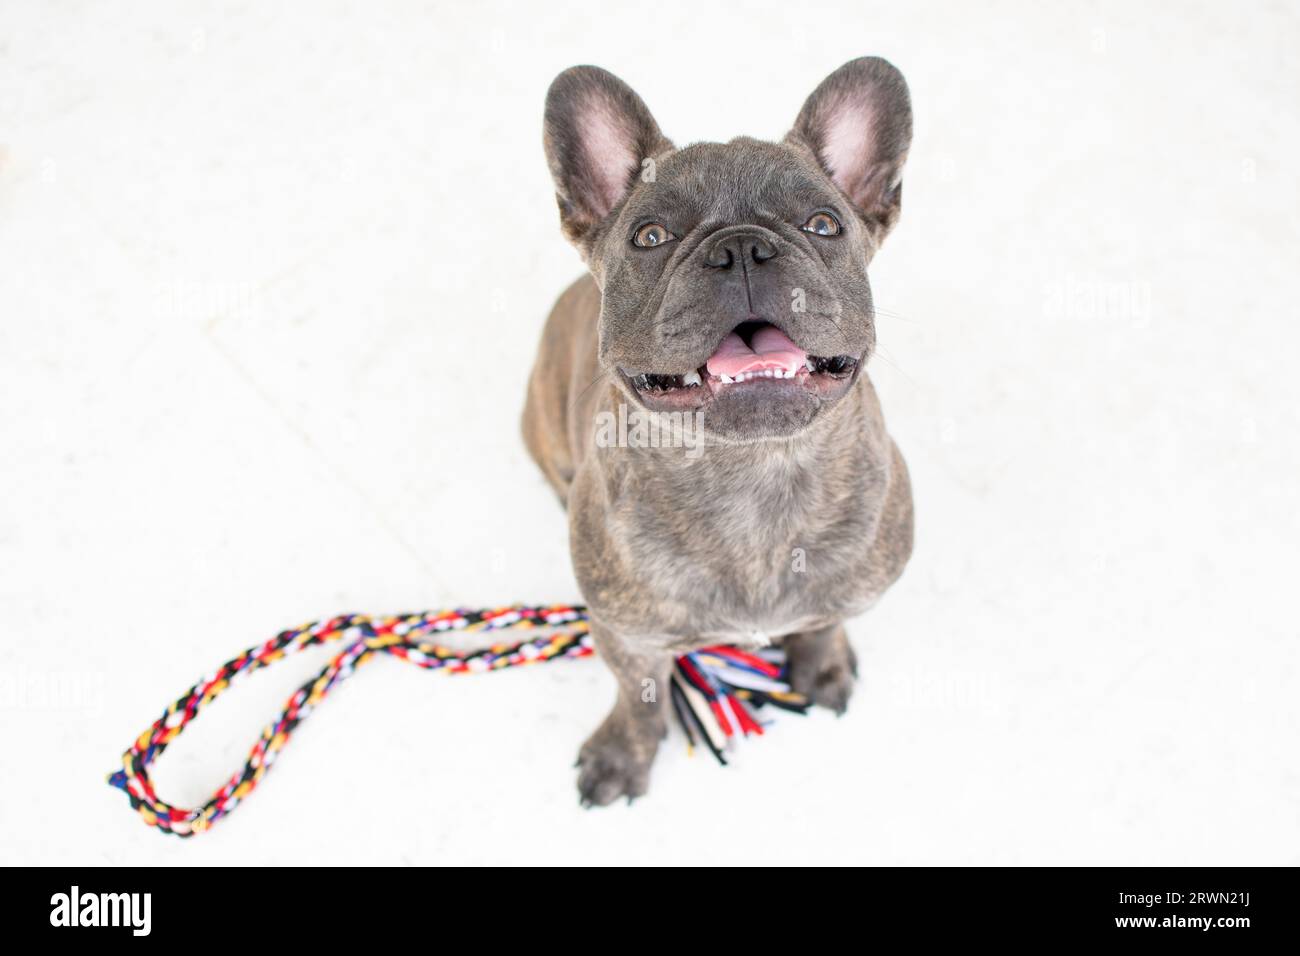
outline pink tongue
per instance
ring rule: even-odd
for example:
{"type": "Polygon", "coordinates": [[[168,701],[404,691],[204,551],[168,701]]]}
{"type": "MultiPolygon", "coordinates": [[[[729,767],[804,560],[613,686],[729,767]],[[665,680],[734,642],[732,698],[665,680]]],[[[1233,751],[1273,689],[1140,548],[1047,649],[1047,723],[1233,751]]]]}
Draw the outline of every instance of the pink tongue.
{"type": "Polygon", "coordinates": [[[782,369],[788,372],[796,372],[805,362],[808,355],[773,325],[765,325],[754,334],[749,347],[734,331],[726,337],[715,352],[707,361],[706,368],[713,375],[725,375],[733,378],[745,372],[766,369],[782,369]]]}

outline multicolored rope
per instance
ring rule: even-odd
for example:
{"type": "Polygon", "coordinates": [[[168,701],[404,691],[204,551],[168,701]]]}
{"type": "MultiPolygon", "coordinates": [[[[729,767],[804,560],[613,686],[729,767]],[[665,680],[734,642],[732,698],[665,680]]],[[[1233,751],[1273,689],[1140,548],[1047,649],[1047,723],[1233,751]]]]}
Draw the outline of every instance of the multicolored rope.
{"type": "Polygon", "coordinates": [[[725,751],[730,750],[738,732],[745,737],[763,734],[767,721],[760,720],[757,711],[768,704],[802,714],[808,710],[809,700],[793,692],[785,679],[784,650],[769,648],[753,653],[719,644],[677,657],[670,688],[673,710],[692,751],[698,740],[706,745],[721,764],[726,765],[725,751]]]}
{"type": "MultiPolygon", "coordinates": [[[[107,782],[123,791],[146,824],[184,838],[204,832],[239,805],[267,774],[298,725],[322,702],[331,690],[378,654],[387,654],[423,668],[454,674],[485,672],[533,663],[593,655],[586,608],[579,606],[518,606],[493,609],[429,612],[383,617],[344,615],[292,628],[228,661],[176,700],[122,755],[122,768],[110,774],[107,782]],[[317,675],[292,694],[277,717],[263,730],[244,764],[202,807],[189,809],[172,806],[158,797],[149,774],[155,761],[209,703],[243,677],[306,648],[338,641],[346,644],[317,675]],[[433,641],[436,634],[504,631],[535,628],[546,633],[514,643],[499,643],[469,651],[453,649],[433,641]]],[[[701,739],[722,764],[738,731],[744,736],[764,731],[755,711],[768,703],[802,713],[808,704],[784,683],[779,650],[751,654],[728,647],[710,647],[679,657],[671,689],[674,710],[691,747],[701,739]]]]}

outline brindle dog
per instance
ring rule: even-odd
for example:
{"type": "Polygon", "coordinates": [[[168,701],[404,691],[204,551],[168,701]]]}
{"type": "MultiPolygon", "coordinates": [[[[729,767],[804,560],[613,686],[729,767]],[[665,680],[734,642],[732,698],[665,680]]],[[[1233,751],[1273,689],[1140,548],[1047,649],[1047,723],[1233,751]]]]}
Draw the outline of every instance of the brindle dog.
{"type": "Polygon", "coordinates": [[[709,643],[784,644],[795,689],[839,713],[847,707],[857,666],[841,622],[871,606],[898,577],[911,554],[913,515],[907,467],[888,433],[865,366],[876,341],[867,266],[900,213],[902,169],[911,140],[911,102],[901,73],[882,59],[862,57],[836,70],[811,94],[782,143],[744,139],[674,148],[635,92],[605,70],[583,65],[561,73],[548,91],[543,139],[566,234],[591,270],[563,293],[549,317],[528,389],[522,428],[528,448],[569,512],[574,571],[591,612],[594,641],[620,686],[616,706],[580,750],[578,791],[585,806],[642,795],[665,727],[670,668],[675,655],[709,643]],[[664,422],[654,442],[605,427],[620,416],[664,422]]]}

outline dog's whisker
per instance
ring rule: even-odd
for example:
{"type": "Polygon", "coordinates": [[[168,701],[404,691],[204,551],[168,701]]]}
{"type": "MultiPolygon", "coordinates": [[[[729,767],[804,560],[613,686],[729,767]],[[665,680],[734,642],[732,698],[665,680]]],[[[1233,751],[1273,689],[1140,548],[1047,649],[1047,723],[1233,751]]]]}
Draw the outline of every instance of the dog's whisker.
{"type": "Polygon", "coordinates": [[[899,313],[873,307],[871,311],[873,317],[879,316],[894,320],[906,322],[915,324],[919,321],[899,313]]]}
{"type": "Polygon", "coordinates": [[[877,343],[874,354],[876,355],[896,372],[911,385],[917,388],[921,387],[919,382],[903,369],[890,355],[888,351],[884,346],[877,343]]]}
{"type": "Polygon", "coordinates": [[[586,394],[589,391],[608,375],[612,374],[615,370],[613,366],[601,366],[600,370],[596,376],[581,390],[569,401],[568,409],[571,415],[576,408],[577,404],[586,394]]]}

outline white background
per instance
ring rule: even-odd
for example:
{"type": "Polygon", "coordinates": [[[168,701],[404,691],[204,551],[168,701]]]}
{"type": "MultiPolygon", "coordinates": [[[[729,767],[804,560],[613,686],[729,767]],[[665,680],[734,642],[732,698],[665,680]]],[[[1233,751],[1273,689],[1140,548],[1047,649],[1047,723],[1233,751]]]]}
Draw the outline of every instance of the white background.
{"type": "MultiPolygon", "coordinates": [[[[568,862],[1256,864],[1300,862],[1296,617],[1298,422],[1297,12],[1283,4],[713,4],[27,3],[0,11],[0,608],[0,713],[5,785],[0,791],[0,859],[44,863],[568,862]],[[381,660],[348,684],[302,729],[258,794],[209,835],[185,843],[145,829],[103,780],[126,744],[199,675],[283,627],[332,613],[576,600],[563,517],[517,438],[525,378],[546,311],[582,265],[561,238],[540,144],[541,105],[549,79],[571,63],[598,62],[637,88],[675,141],[782,135],[815,83],[847,58],[884,54],[910,78],[916,127],[901,224],[873,266],[882,347],[870,370],[913,476],[918,518],[915,558],[899,585],[851,630],[863,673],[849,716],[788,717],[723,771],[669,739],[656,766],[651,794],[635,806],[580,811],[571,760],[613,699],[612,678],[592,660],[457,681],[381,660]]],[[[198,803],[241,763],[250,741],[309,665],[303,660],[260,676],[217,703],[159,764],[164,797],[198,803]]]]}

